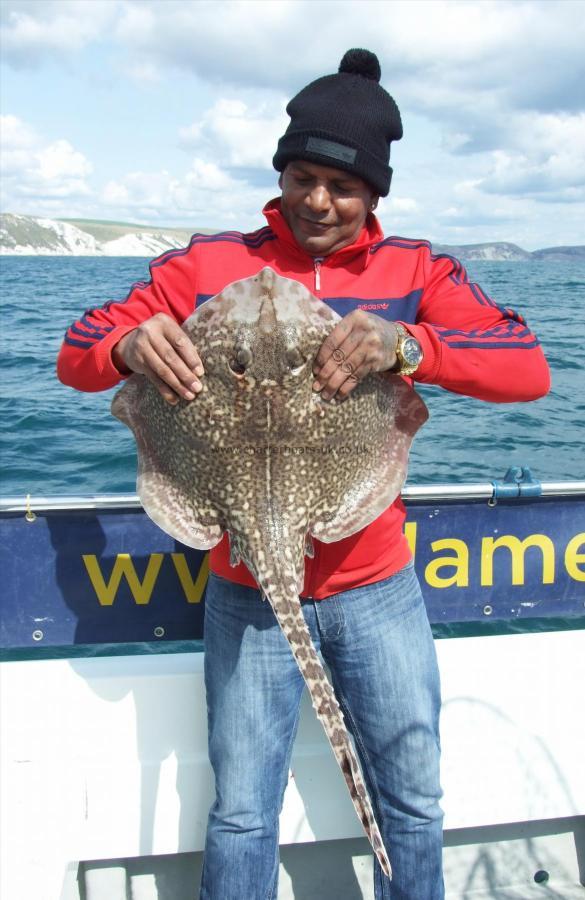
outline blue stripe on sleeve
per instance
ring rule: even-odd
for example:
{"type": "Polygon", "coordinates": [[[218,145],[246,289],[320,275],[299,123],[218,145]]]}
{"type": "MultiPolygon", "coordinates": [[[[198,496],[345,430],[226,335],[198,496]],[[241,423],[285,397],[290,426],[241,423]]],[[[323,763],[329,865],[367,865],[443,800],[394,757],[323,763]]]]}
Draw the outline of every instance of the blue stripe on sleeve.
{"type": "Polygon", "coordinates": [[[224,232],[216,234],[208,235],[195,234],[187,247],[169,251],[154,260],[150,265],[151,270],[164,264],[174,258],[188,253],[194,245],[201,243],[214,243],[219,242],[240,244],[252,248],[257,249],[267,241],[276,239],[276,236],[268,226],[249,235],[236,232],[224,232]]]}
{"type": "Polygon", "coordinates": [[[541,345],[537,338],[534,338],[533,341],[523,343],[516,340],[481,342],[471,340],[453,341],[445,342],[450,348],[457,349],[479,349],[484,350],[507,349],[530,349],[541,345]]]}
{"type": "Polygon", "coordinates": [[[103,337],[105,333],[106,333],[112,330],[114,326],[102,325],[97,325],[91,322],[88,317],[93,311],[88,310],[82,317],[79,321],[79,324],[82,324],[87,330],[95,332],[101,332],[103,337]]]}
{"type": "Polygon", "coordinates": [[[92,340],[89,342],[83,342],[75,340],[70,338],[66,335],[64,339],[64,343],[68,345],[80,348],[86,350],[93,348],[96,342],[98,341],[92,340]]]}
{"type": "Polygon", "coordinates": [[[530,330],[526,327],[519,324],[515,325],[503,324],[488,330],[481,330],[477,329],[470,331],[465,331],[458,329],[447,329],[440,326],[434,326],[441,340],[452,336],[477,337],[503,337],[506,335],[516,338],[520,338],[531,334],[530,330]]]}
{"type": "MultiPolygon", "coordinates": [[[[104,326],[103,328],[93,327],[91,332],[78,328],[75,324],[70,327],[70,331],[81,336],[86,337],[91,340],[98,340],[104,337],[113,330],[114,326],[104,326]]],[[[83,319],[79,321],[83,324],[83,319]]],[[[86,328],[90,327],[86,324],[86,328]]]]}
{"type": "MultiPolygon", "coordinates": [[[[268,241],[276,240],[276,236],[269,227],[265,227],[255,232],[245,234],[238,232],[222,232],[217,234],[205,235],[197,233],[193,235],[187,247],[168,251],[153,260],[149,265],[150,271],[163,265],[173,259],[188,254],[194,245],[220,242],[238,244],[254,249],[258,249],[268,241]]],[[[113,304],[122,305],[128,301],[136,289],[147,288],[152,282],[152,278],[148,281],[134,282],[126,296],[122,299],[110,300],[100,308],[104,311],[108,311],[113,304]]],[[[95,310],[88,310],[86,314],[90,314],[95,310]]]]}
{"type": "Polygon", "coordinates": [[[448,260],[452,266],[452,270],[448,275],[449,279],[457,286],[466,285],[478,303],[483,306],[489,306],[498,310],[505,318],[525,324],[524,318],[512,309],[501,307],[475,282],[470,282],[467,272],[461,262],[456,258],[446,253],[433,254],[430,242],[422,240],[414,240],[393,236],[380,242],[372,247],[370,252],[374,253],[384,247],[394,247],[407,250],[429,249],[432,262],[442,259],[448,260]]]}

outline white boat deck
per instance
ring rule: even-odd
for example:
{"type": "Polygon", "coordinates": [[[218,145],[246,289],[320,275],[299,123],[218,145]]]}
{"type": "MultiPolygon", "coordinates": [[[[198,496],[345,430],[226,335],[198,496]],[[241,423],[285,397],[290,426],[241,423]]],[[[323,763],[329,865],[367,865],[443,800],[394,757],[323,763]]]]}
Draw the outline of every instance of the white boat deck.
{"type": "MultiPolygon", "coordinates": [[[[207,759],[202,653],[8,662],[0,664],[1,702],[0,772],[2,799],[2,868],[0,896],[7,900],[194,900],[207,813],[212,797],[212,779],[207,759]]],[[[584,897],[585,867],[585,722],[583,696],[585,681],[585,632],[573,631],[450,639],[437,642],[444,698],[442,724],[446,883],[448,898],[481,898],[584,897]],[[548,882],[534,882],[538,871],[548,872],[548,882]]],[[[305,703],[281,823],[282,854],[280,900],[351,900],[372,897],[370,857],[347,793],[309,703],[305,703]]]]}

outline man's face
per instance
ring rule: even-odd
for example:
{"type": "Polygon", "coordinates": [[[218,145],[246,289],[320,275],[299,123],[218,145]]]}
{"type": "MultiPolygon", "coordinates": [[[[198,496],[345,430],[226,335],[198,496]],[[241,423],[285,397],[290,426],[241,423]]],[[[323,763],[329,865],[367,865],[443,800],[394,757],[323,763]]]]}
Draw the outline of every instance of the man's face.
{"type": "Polygon", "coordinates": [[[375,205],[377,198],[372,189],[359,177],[345,171],[300,160],[288,163],[279,180],[282,191],[281,207],[283,215],[297,242],[307,253],[315,257],[324,257],[354,242],[358,236],[368,213],[375,205]]]}

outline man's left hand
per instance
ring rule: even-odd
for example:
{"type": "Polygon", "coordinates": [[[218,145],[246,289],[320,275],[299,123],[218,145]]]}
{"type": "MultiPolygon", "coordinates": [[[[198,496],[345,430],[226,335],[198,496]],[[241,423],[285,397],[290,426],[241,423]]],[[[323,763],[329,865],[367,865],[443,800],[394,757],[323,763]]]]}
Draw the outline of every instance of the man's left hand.
{"type": "Polygon", "coordinates": [[[334,397],[338,400],[344,400],[360,381],[371,372],[378,372],[392,369],[396,362],[397,331],[393,323],[361,310],[354,310],[340,321],[323,343],[315,359],[313,370],[315,377],[313,389],[320,392],[323,399],[330,400],[334,397]]]}

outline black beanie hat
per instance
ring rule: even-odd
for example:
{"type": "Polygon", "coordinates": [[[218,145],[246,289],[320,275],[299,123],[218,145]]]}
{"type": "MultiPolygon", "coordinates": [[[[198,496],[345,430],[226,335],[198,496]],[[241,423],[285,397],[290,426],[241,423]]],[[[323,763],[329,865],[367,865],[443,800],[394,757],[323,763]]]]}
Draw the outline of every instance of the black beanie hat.
{"type": "Polygon", "coordinates": [[[273,162],[275,170],[282,172],[288,163],[295,160],[306,160],[351,172],[363,179],[382,197],[389,193],[392,170],[389,164],[391,141],[401,139],[403,132],[399,110],[394,100],[379,84],[381,69],[376,55],[365,49],[353,49],[346,52],[340,64],[338,73],[317,79],[300,91],[288,104],[286,110],[291,119],[285,134],[280,138],[273,162]]]}

